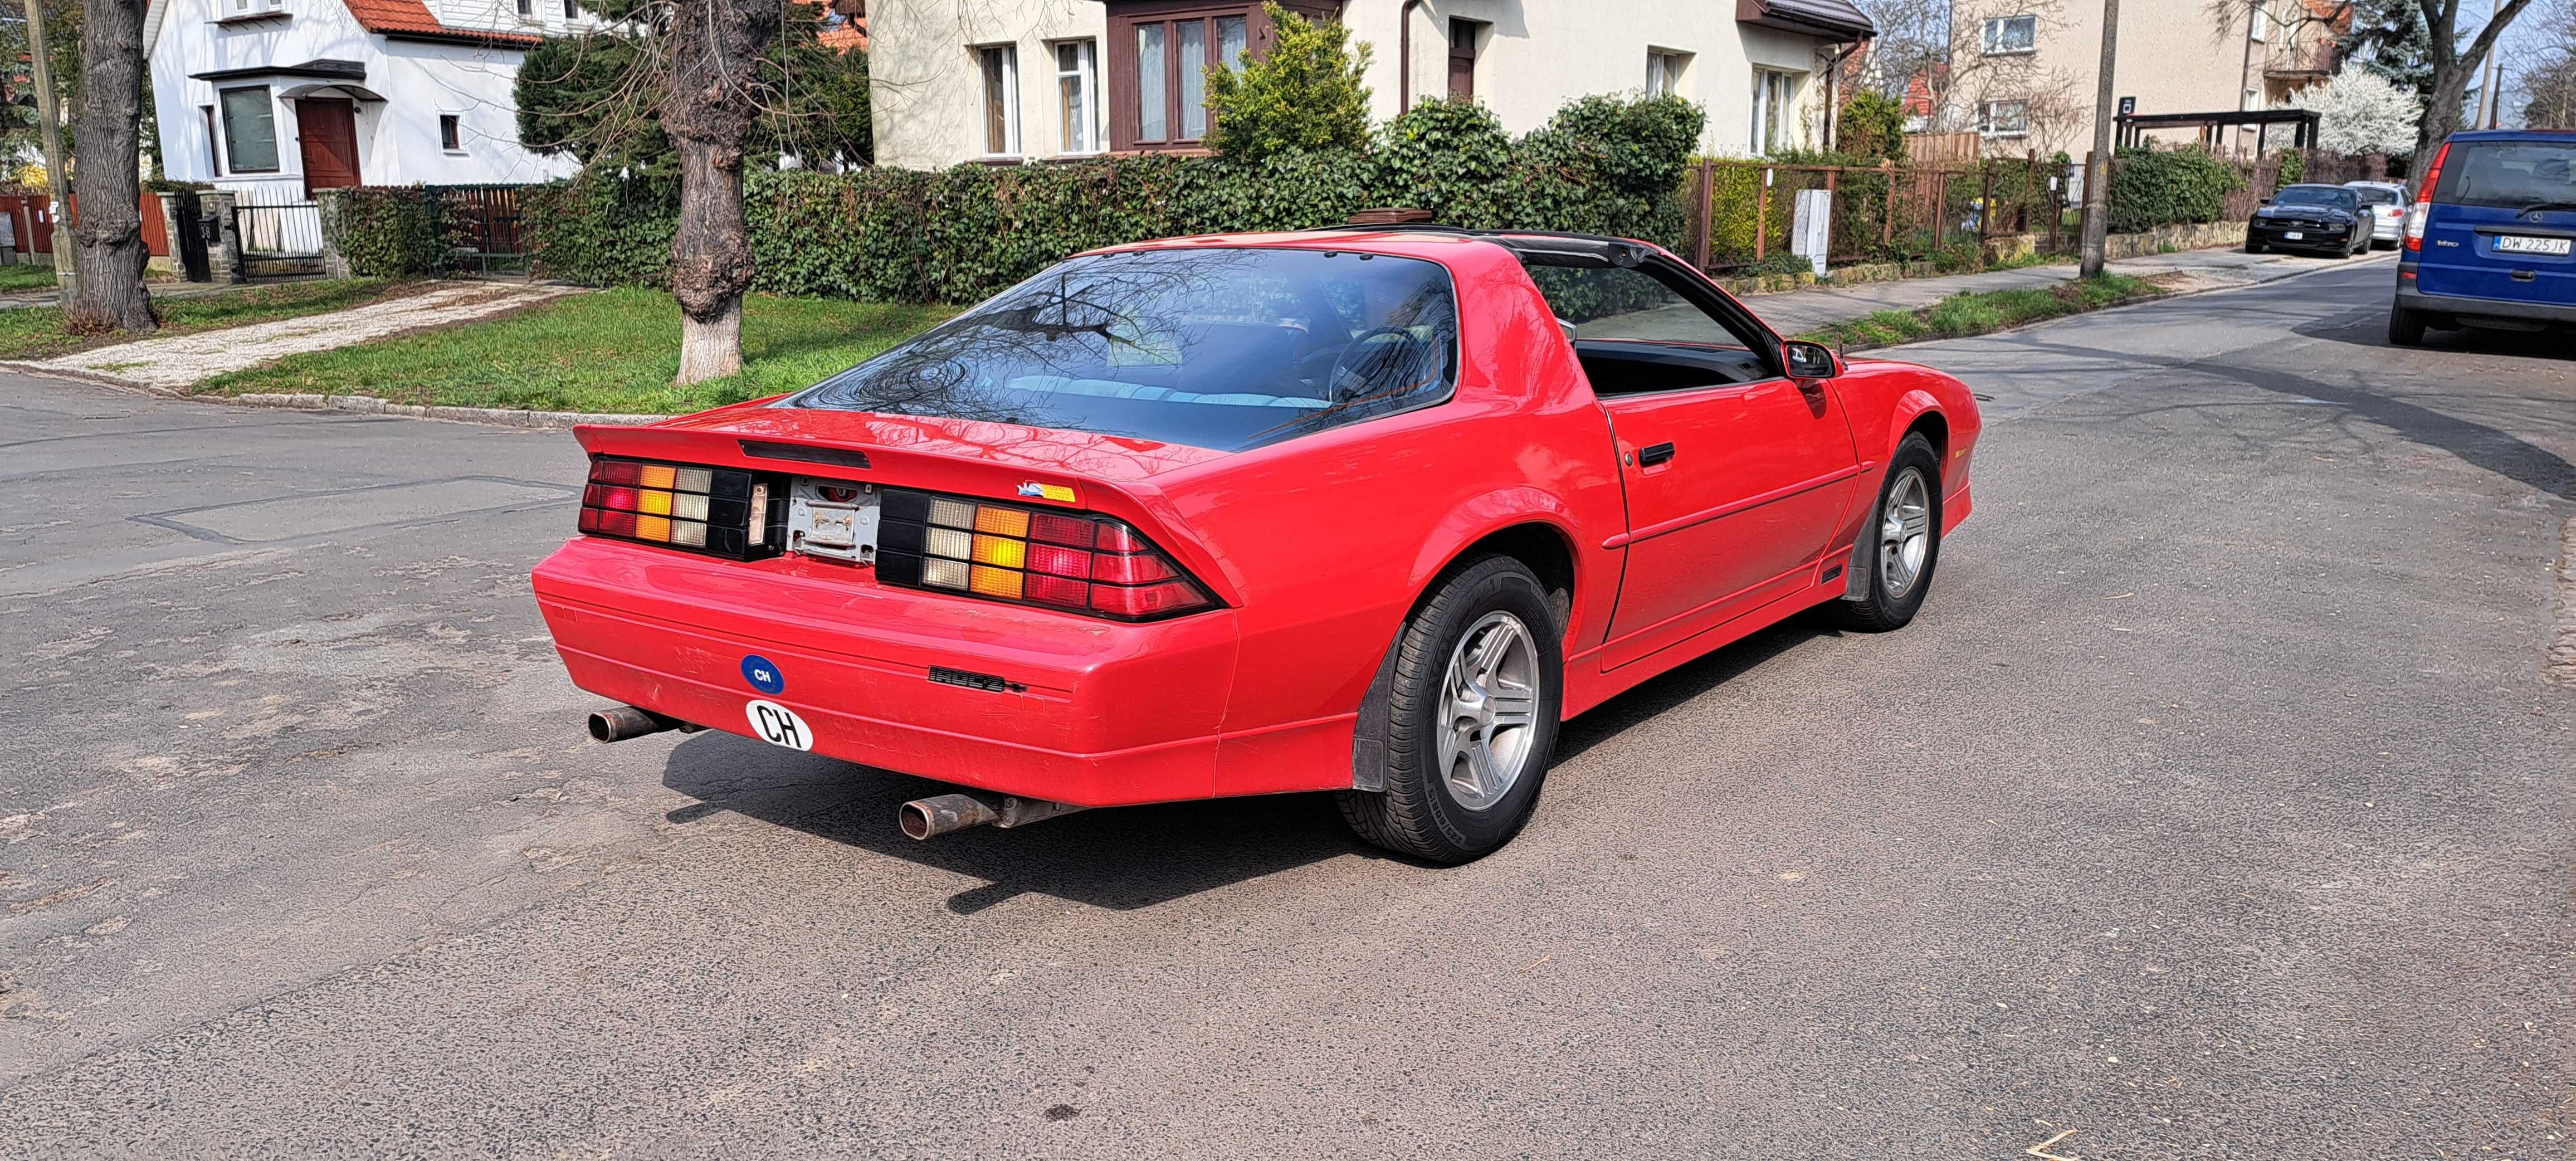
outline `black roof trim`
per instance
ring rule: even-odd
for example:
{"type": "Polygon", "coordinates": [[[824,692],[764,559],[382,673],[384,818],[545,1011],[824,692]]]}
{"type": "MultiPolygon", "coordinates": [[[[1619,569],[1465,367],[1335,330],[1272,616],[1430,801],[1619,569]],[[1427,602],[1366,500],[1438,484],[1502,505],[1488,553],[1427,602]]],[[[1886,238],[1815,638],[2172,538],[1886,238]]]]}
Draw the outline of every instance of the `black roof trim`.
{"type": "Polygon", "coordinates": [[[191,75],[191,79],[218,82],[265,77],[290,77],[332,80],[363,81],[367,75],[364,65],[358,61],[318,59],[294,65],[250,67],[210,71],[191,75]]]}
{"type": "Polygon", "coordinates": [[[1375,234],[1417,234],[1426,233],[1469,236],[1505,247],[1527,262],[1545,266],[1584,267],[1635,267],[1654,254],[1654,247],[1635,240],[1584,233],[1535,230],[1504,230],[1471,228],[1429,223],[1413,223],[1382,226],[1356,226],[1344,224],[1309,228],[1306,232],[1341,232],[1375,234]]]}

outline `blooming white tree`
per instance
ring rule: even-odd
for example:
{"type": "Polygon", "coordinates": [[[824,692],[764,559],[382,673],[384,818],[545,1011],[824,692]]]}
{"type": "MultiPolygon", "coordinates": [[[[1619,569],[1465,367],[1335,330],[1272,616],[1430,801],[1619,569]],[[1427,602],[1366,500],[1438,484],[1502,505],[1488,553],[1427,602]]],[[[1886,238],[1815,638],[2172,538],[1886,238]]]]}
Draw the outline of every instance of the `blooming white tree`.
{"type": "Polygon", "coordinates": [[[2373,153],[2403,155],[2415,147],[2421,111],[2416,95],[2372,71],[2348,68],[2324,84],[2307,87],[2292,95],[2288,106],[2320,114],[2318,147],[2329,152],[2353,155],[2373,153]]]}

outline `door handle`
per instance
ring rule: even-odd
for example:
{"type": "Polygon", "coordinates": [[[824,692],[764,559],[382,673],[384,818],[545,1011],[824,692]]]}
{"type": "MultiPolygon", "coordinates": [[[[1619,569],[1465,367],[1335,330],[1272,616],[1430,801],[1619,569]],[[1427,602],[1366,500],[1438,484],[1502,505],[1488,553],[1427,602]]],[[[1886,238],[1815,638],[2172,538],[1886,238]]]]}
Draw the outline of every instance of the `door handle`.
{"type": "Polygon", "coordinates": [[[1670,461],[1675,456],[1675,445],[1671,442],[1664,442],[1642,448],[1638,451],[1638,463],[1642,466],[1653,466],[1670,461]]]}

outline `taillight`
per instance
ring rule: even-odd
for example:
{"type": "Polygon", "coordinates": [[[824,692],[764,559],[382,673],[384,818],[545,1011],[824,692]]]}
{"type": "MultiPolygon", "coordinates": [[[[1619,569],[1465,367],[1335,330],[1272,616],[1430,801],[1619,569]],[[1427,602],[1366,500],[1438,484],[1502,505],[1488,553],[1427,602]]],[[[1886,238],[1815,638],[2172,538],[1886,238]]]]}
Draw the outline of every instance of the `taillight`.
{"type": "Polygon", "coordinates": [[[748,471],[601,457],[593,460],[577,524],[580,532],[635,540],[739,559],[775,555],[778,538],[770,529],[772,508],[783,516],[785,506],[768,504],[768,486],[748,471]]]}
{"type": "Polygon", "coordinates": [[[2445,141],[2438,149],[2418,190],[2418,197],[2408,216],[2405,228],[2405,249],[2411,252],[2421,252],[2431,202],[2452,143],[2445,141]]]}
{"type": "Polygon", "coordinates": [[[1037,509],[889,488],[881,498],[876,573],[881,583],[948,591],[1128,620],[1147,620],[1213,606],[1212,598],[1170,560],[1128,524],[1105,516],[1037,509]]]}

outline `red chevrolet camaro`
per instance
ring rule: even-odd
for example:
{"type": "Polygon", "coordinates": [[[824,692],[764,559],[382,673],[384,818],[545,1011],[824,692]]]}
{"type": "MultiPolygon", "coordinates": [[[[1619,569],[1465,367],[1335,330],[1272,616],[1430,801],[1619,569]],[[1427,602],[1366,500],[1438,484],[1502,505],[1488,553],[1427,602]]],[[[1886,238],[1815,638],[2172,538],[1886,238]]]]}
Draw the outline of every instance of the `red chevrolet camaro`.
{"type": "Polygon", "coordinates": [[[578,427],[592,462],[576,536],[535,570],[534,592],[575,684],[622,704],[590,722],[602,740],[701,726],[960,785],[962,792],[907,803],[898,822],[916,838],[981,823],[1022,824],[1077,808],[1330,789],[1364,839],[1437,863],[1470,861],[1508,842],[1534,809],[1560,722],[1680,664],[1816,605],[1868,631],[1906,625],[1926,597],[1943,535],[1966,516],[1978,411],[1967,388],[1941,372],[1786,341],[1685,263],[1651,244],[1601,237],[1399,226],[1165,240],[1076,256],[871,360],[803,391],[638,427],[578,427]]]}

